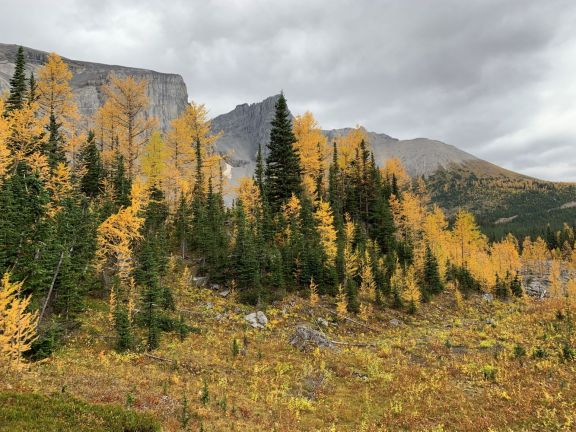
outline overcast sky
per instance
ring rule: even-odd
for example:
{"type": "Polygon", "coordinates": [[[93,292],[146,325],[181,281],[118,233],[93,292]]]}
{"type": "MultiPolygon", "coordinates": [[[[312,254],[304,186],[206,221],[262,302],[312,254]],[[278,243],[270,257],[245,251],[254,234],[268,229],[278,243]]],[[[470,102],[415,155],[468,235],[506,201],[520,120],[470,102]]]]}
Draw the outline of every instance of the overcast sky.
{"type": "Polygon", "coordinates": [[[0,0],[0,42],[13,43],[58,53],[69,58],[138,67],[182,74],[186,82],[190,99],[207,104],[213,116],[228,111],[241,103],[258,101],[283,89],[293,114],[311,110],[324,129],[362,124],[368,129],[403,139],[425,137],[442,140],[504,167],[544,179],[576,181],[576,0],[166,0],[60,0],[56,1],[0,0]]]}

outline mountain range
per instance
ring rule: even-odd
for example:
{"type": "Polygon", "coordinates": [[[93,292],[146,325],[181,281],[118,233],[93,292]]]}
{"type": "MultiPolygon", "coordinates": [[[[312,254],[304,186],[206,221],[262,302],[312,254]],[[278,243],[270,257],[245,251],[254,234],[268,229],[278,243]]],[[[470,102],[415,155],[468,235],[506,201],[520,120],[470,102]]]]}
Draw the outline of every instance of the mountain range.
{"type": "MultiPolygon", "coordinates": [[[[395,157],[400,159],[411,176],[425,178],[433,201],[445,209],[450,216],[459,208],[467,208],[475,213],[486,230],[496,236],[511,230],[520,234],[534,234],[548,223],[557,226],[563,222],[576,223],[576,185],[539,180],[503,168],[478,158],[454,146],[435,140],[424,138],[401,140],[382,133],[366,131],[367,137],[378,164],[383,165],[386,159],[395,157]]],[[[142,69],[64,59],[74,75],[71,84],[76,95],[81,113],[88,119],[104,101],[102,88],[111,73],[121,76],[131,75],[148,80],[150,107],[145,115],[157,117],[163,131],[184,110],[188,102],[187,88],[181,76],[142,69]]],[[[234,184],[239,177],[252,175],[259,145],[265,153],[277,95],[256,103],[238,105],[231,112],[215,117],[212,121],[212,131],[223,133],[216,145],[216,150],[223,154],[228,165],[225,172],[234,184]]],[[[17,45],[0,44],[0,92],[7,90],[14,67],[17,45]]],[[[27,71],[35,71],[46,61],[47,53],[25,47],[27,71]]],[[[350,130],[350,128],[323,131],[329,140],[350,130]]]]}

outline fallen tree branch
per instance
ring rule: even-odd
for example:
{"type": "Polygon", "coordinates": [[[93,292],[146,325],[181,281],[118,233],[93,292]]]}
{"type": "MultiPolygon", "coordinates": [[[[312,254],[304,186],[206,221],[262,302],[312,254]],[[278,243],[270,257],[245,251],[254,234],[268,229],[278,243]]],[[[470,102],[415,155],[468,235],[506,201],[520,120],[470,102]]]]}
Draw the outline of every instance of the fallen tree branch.
{"type": "Polygon", "coordinates": [[[331,344],[332,343],[336,345],[350,346],[359,347],[376,347],[377,345],[373,343],[359,343],[361,342],[356,343],[342,342],[331,340],[331,344]]]}
{"type": "Polygon", "coordinates": [[[357,325],[368,329],[375,332],[379,332],[381,331],[377,329],[359,321],[349,317],[342,315],[335,311],[329,309],[322,306],[316,306],[336,316],[353,323],[357,325]]]}

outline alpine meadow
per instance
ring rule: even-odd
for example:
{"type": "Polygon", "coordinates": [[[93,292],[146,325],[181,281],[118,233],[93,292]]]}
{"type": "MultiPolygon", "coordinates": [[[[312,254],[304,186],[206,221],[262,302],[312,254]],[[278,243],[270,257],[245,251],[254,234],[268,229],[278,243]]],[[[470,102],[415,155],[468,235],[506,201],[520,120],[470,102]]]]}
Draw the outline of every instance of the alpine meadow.
{"type": "MultiPolygon", "coordinates": [[[[291,8],[261,1],[160,3],[123,1],[97,6],[67,0],[52,11],[31,1],[30,23],[6,24],[0,36],[101,61],[75,60],[16,44],[0,44],[0,432],[77,432],[228,431],[323,432],[576,431],[576,182],[574,79],[561,83],[576,67],[558,52],[576,47],[575,8],[554,0],[546,4],[528,1],[415,2],[296,2],[291,8]],[[469,141],[460,148],[429,138],[399,139],[369,128],[386,128],[400,135],[428,133],[431,122],[442,139],[469,141]],[[143,66],[183,68],[185,76],[111,63],[137,64],[141,54],[143,66]],[[64,29],[37,28],[41,16],[64,29]],[[532,59],[541,66],[519,72],[532,59]],[[407,45],[429,43],[409,52],[407,45]],[[473,47],[475,59],[460,45],[473,47]],[[476,37],[469,31],[486,26],[476,37]],[[261,102],[242,103],[241,96],[261,102]],[[541,102],[537,109],[527,94],[541,102]]],[[[5,5],[2,11],[22,21],[25,6],[5,5]]]]}

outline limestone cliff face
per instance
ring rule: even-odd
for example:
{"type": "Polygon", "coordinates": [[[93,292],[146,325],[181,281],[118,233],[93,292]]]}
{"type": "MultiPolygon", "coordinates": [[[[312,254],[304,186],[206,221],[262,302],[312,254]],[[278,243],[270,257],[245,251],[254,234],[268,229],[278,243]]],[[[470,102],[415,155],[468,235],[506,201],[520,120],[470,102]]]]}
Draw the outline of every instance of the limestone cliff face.
{"type": "MultiPolygon", "coordinates": [[[[63,58],[74,75],[71,83],[78,102],[80,112],[89,120],[105,100],[101,87],[107,82],[108,76],[113,73],[121,77],[131,75],[139,79],[145,78],[148,82],[148,92],[150,100],[150,107],[145,115],[158,118],[161,129],[167,130],[171,120],[177,117],[185,108],[188,102],[188,98],[186,86],[180,75],[163,73],[142,69],[78,61],[63,58]]],[[[9,87],[9,80],[13,73],[18,46],[14,45],[0,44],[0,92],[6,91],[9,87]]],[[[42,51],[25,48],[26,64],[27,71],[35,71],[45,63],[48,54],[42,51]]]]}

